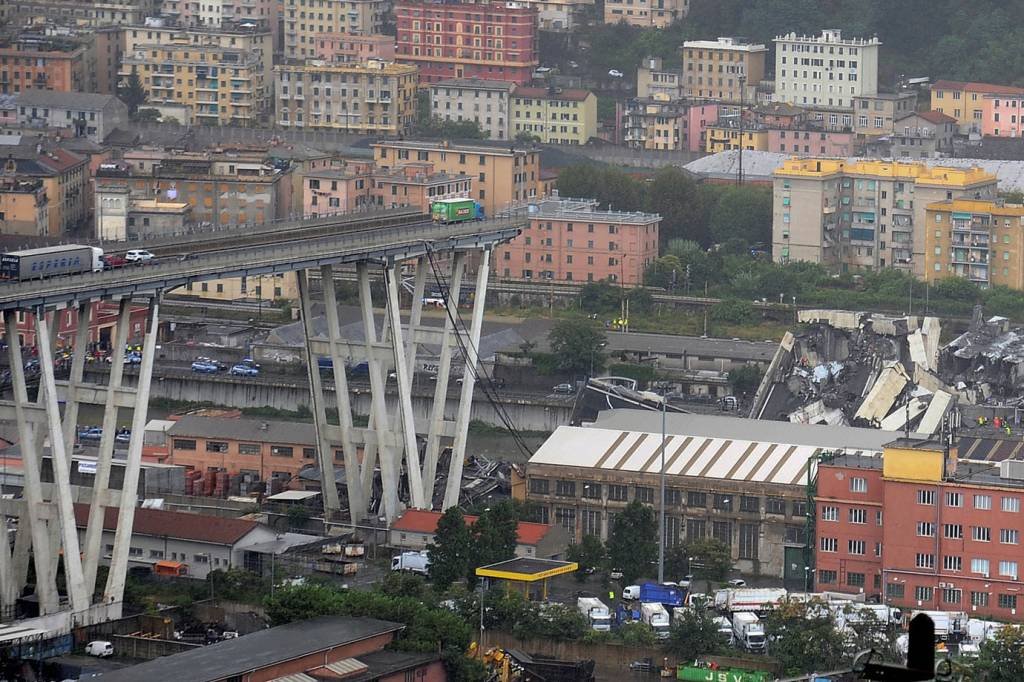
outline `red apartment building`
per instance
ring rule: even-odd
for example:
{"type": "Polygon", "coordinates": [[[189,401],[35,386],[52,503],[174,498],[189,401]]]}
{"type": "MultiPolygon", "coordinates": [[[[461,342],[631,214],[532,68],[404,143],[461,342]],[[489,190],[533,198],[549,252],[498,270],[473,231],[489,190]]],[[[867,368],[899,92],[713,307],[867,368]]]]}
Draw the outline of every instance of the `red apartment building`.
{"type": "Polygon", "coordinates": [[[420,67],[420,83],[432,83],[451,78],[475,78],[513,82],[519,85],[528,84],[538,62],[537,11],[534,5],[516,2],[468,3],[400,2],[394,7],[397,29],[397,60],[420,67]]]}
{"type": "Polygon", "coordinates": [[[1023,622],[1024,590],[1020,571],[1024,558],[1020,543],[1024,527],[1021,502],[1024,497],[1024,462],[1008,460],[997,464],[958,460],[955,447],[946,452],[941,442],[900,439],[886,446],[882,458],[844,455],[819,463],[816,502],[816,583],[817,589],[866,593],[896,607],[965,612],[973,616],[1023,622]]]}
{"type": "Polygon", "coordinates": [[[497,249],[495,259],[498,276],[506,278],[532,280],[575,281],[593,281],[606,280],[628,286],[641,285],[646,267],[658,256],[660,216],[656,214],[596,210],[596,200],[560,199],[556,193],[552,198],[541,200],[527,227],[520,236],[497,249]]]}

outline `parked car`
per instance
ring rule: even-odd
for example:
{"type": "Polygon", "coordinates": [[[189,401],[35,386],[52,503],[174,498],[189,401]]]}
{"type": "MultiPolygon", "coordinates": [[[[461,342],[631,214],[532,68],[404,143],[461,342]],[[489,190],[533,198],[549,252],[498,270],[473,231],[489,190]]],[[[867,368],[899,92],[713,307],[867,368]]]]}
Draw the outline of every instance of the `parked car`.
{"type": "Polygon", "coordinates": [[[575,388],[572,384],[568,383],[561,383],[553,387],[552,392],[559,394],[570,394],[575,393],[575,388]]]}
{"type": "Polygon", "coordinates": [[[109,657],[113,655],[114,649],[111,642],[96,640],[88,643],[85,651],[87,655],[98,657],[109,657]]]}
{"type": "Polygon", "coordinates": [[[206,361],[196,360],[191,365],[191,371],[198,373],[205,373],[214,374],[220,372],[220,367],[216,364],[206,361]]]}
{"type": "Polygon", "coordinates": [[[102,428],[98,427],[88,427],[78,432],[78,437],[80,441],[97,441],[101,440],[103,432],[102,428]]]}
{"type": "Polygon", "coordinates": [[[260,370],[255,366],[244,363],[239,363],[232,366],[230,370],[230,375],[243,376],[259,376],[260,370]]]}
{"type": "Polygon", "coordinates": [[[623,78],[624,74],[620,71],[616,69],[612,69],[608,71],[608,75],[611,77],[616,78],[623,78]]]}
{"type": "Polygon", "coordinates": [[[129,263],[140,264],[151,261],[156,257],[153,254],[147,250],[141,249],[136,249],[127,251],[124,257],[124,260],[129,263]]]}
{"type": "Polygon", "coordinates": [[[737,588],[746,586],[745,580],[741,579],[730,579],[727,584],[731,587],[735,587],[737,588]]]}
{"type": "Polygon", "coordinates": [[[131,436],[131,429],[123,428],[118,430],[115,436],[115,442],[120,443],[129,443],[131,436]]]}

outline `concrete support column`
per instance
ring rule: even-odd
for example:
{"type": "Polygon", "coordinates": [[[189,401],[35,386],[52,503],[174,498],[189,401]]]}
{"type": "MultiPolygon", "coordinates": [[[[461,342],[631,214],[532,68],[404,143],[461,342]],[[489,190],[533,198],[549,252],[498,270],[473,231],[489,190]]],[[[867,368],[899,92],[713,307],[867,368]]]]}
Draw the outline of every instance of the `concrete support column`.
{"type": "MultiPolygon", "coordinates": [[[[398,410],[404,447],[411,507],[424,509],[424,497],[421,477],[420,460],[412,406],[412,396],[411,375],[407,363],[406,349],[403,344],[403,334],[397,282],[396,265],[392,262],[384,269],[388,295],[387,306],[387,316],[391,335],[391,345],[394,352],[397,388],[398,410]]],[[[414,329],[410,327],[410,343],[414,335],[414,329]]]]}
{"type": "Polygon", "coordinates": [[[159,326],[159,308],[162,292],[156,291],[149,301],[148,328],[144,339],[129,446],[120,498],[117,528],[104,600],[109,603],[120,603],[123,599],[130,545],[137,499],[137,492],[145,428],[148,416],[148,406],[153,365],[159,326]]]}
{"type": "MultiPolygon", "coordinates": [[[[41,307],[35,315],[38,358],[40,369],[40,384],[50,443],[50,452],[54,485],[55,510],[58,516],[59,528],[63,550],[63,561],[67,594],[73,611],[79,613],[86,611],[90,603],[90,594],[85,589],[78,533],[71,494],[70,475],[70,457],[66,453],[54,372],[53,346],[47,316],[41,307]]],[[[50,519],[51,533],[54,521],[50,519]]]]}
{"type": "Polygon", "coordinates": [[[411,375],[415,377],[417,352],[418,348],[416,331],[420,326],[422,318],[423,302],[428,262],[425,256],[417,258],[409,321],[409,339],[406,352],[406,364],[411,375]]]}
{"type": "Polygon", "coordinates": [[[9,366],[11,373],[13,400],[18,428],[25,483],[23,493],[27,505],[25,517],[19,522],[18,536],[24,533],[26,519],[32,542],[32,555],[36,572],[36,591],[41,615],[54,614],[60,607],[50,556],[50,545],[47,506],[42,497],[40,473],[41,448],[37,448],[36,431],[41,428],[37,418],[39,412],[32,410],[32,418],[29,413],[33,406],[29,404],[17,320],[17,311],[7,309],[4,313],[5,334],[8,345],[9,366]]]}
{"type": "Polygon", "coordinates": [[[117,319],[112,340],[113,350],[111,358],[110,374],[106,392],[102,427],[103,431],[99,445],[97,467],[83,549],[85,557],[84,571],[85,585],[91,595],[95,589],[97,569],[102,553],[101,545],[105,508],[111,500],[108,488],[115,442],[114,438],[118,413],[117,395],[122,386],[125,351],[130,329],[130,298],[120,300],[117,319]]]}
{"type": "Polygon", "coordinates": [[[491,251],[489,246],[483,250],[478,272],[469,338],[466,343],[466,353],[463,380],[455,427],[455,438],[449,465],[449,472],[443,508],[447,509],[458,504],[461,486],[461,479],[469,425],[475,379],[479,370],[479,342],[481,333],[489,272],[491,251]]]}
{"type": "Polygon", "coordinates": [[[79,407],[79,400],[78,391],[83,382],[93,308],[94,304],[90,302],[80,303],[77,309],[77,320],[78,326],[72,348],[72,364],[68,384],[65,405],[63,429],[65,448],[69,453],[75,444],[79,407]]]}
{"type": "MultiPolygon", "coordinates": [[[[445,425],[444,412],[446,405],[452,355],[453,334],[461,333],[453,325],[453,314],[446,317],[442,339],[437,378],[435,386],[430,423],[428,427],[423,479],[427,496],[432,500],[441,443],[445,425]]],[[[465,268],[466,254],[460,251],[455,253],[447,303],[449,312],[457,309],[465,268]]]]}

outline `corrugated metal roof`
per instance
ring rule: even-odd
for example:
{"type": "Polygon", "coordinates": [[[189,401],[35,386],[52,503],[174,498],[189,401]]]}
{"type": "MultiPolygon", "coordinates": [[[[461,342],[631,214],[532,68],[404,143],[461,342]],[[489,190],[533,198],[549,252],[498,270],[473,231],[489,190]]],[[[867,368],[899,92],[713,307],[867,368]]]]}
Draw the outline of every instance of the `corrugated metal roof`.
{"type": "Polygon", "coordinates": [[[327,664],[323,667],[334,673],[345,676],[360,673],[365,671],[369,668],[366,664],[354,658],[347,658],[336,662],[327,664]]]}
{"type": "Polygon", "coordinates": [[[280,677],[273,678],[272,682],[317,682],[316,678],[313,677],[304,673],[296,673],[280,677]]]}

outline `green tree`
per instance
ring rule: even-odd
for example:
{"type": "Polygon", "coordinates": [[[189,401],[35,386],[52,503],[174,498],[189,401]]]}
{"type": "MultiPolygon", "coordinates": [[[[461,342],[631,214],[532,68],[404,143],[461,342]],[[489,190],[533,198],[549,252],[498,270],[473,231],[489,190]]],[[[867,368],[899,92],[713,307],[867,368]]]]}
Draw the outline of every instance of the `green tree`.
{"type": "Polygon", "coordinates": [[[690,572],[697,578],[719,582],[726,578],[732,568],[731,552],[723,542],[715,538],[702,538],[690,542],[685,545],[685,551],[689,561],[690,572]]]}
{"type": "Polygon", "coordinates": [[[653,508],[635,500],[626,506],[616,519],[607,543],[608,558],[612,567],[620,569],[623,574],[623,581],[628,584],[645,575],[649,575],[657,559],[658,552],[657,539],[657,525],[653,508]]]}
{"type": "Polygon", "coordinates": [[[842,635],[835,629],[831,615],[823,603],[814,601],[807,603],[788,601],[770,611],[765,620],[765,630],[771,645],[771,654],[781,665],[786,675],[796,675],[838,668],[844,659],[844,643],[842,635]]]}
{"type": "Polygon", "coordinates": [[[748,245],[771,243],[772,211],[772,196],[770,188],[755,186],[727,186],[720,191],[709,216],[709,230],[714,241],[721,243],[737,238],[742,240],[748,245]]]}
{"type": "Polygon", "coordinates": [[[714,619],[713,615],[708,609],[698,608],[684,610],[673,618],[670,634],[665,646],[668,652],[680,658],[692,659],[719,653],[724,649],[722,638],[718,631],[718,626],[714,619]]]}
{"type": "Polygon", "coordinates": [[[428,555],[430,560],[429,577],[437,589],[444,590],[454,582],[467,575],[472,549],[472,540],[470,532],[466,525],[462,511],[458,507],[454,506],[444,512],[439,521],[433,541],[428,547],[428,555]]]}
{"type": "Polygon", "coordinates": [[[580,290],[580,305],[582,310],[589,313],[605,313],[620,309],[623,293],[621,289],[604,280],[594,282],[587,282],[580,290]]]}
{"type": "Polygon", "coordinates": [[[607,341],[604,330],[591,320],[565,319],[555,324],[549,332],[548,339],[551,350],[560,369],[573,374],[590,374],[591,367],[595,372],[604,368],[605,358],[602,350],[607,341]]]}
{"type": "Polygon", "coordinates": [[[517,542],[518,512],[511,502],[502,502],[484,510],[478,518],[471,531],[472,538],[467,569],[467,579],[470,585],[474,585],[476,581],[475,571],[477,567],[483,566],[514,558],[517,542]]]}
{"type": "Polygon", "coordinates": [[[673,166],[669,166],[659,170],[646,187],[646,200],[644,209],[661,215],[662,219],[659,231],[659,240],[663,246],[676,239],[689,240],[699,244],[709,245],[711,240],[709,230],[707,210],[704,200],[704,196],[696,182],[688,172],[673,166]]]}
{"type": "Polygon", "coordinates": [[[656,636],[653,630],[648,624],[641,622],[629,622],[619,625],[618,634],[620,639],[624,645],[634,647],[649,647],[654,646],[657,642],[656,636]]]}
{"type": "Polygon", "coordinates": [[[559,171],[558,184],[560,196],[596,199],[603,208],[628,211],[642,210],[645,192],[643,183],[618,168],[596,164],[588,163],[567,166],[559,171]]]}
{"type": "Polygon", "coordinates": [[[390,596],[415,598],[425,602],[429,597],[429,587],[422,576],[406,572],[394,571],[389,571],[381,583],[381,592],[390,596]]]}
{"type": "Polygon", "coordinates": [[[981,644],[978,660],[973,667],[975,672],[986,682],[1016,682],[1024,679],[1024,630],[1023,626],[1005,626],[981,644]]]}
{"type": "Polygon", "coordinates": [[[598,569],[603,565],[605,557],[605,549],[600,537],[588,534],[583,536],[580,542],[570,545],[566,554],[568,560],[576,563],[580,566],[574,574],[578,582],[584,582],[588,574],[598,569]]]}
{"type": "Polygon", "coordinates": [[[130,115],[134,115],[141,104],[145,103],[147,97],[147,93],[137,72],[133,70],[123,82],[118,87],[118,97],[124,102],[128,109],[130,115]]]}
{"type": "Polygon", "coordinates": [[[761,369],[754,365],[745,365],[732,369],[728,374],[728,379],[734,394],[739,395],[752,395],[757,389],[763,377],[763,373],[761,369]]]}
{"type": "Polygon", "coordinates": [[[751,322],[755,319],[756,315],[755,309],[749,301],[736,299],[725,299],[711,307],[710,312],[710,317],[716,321],[734,324],[747,324],[751,322]]]}

